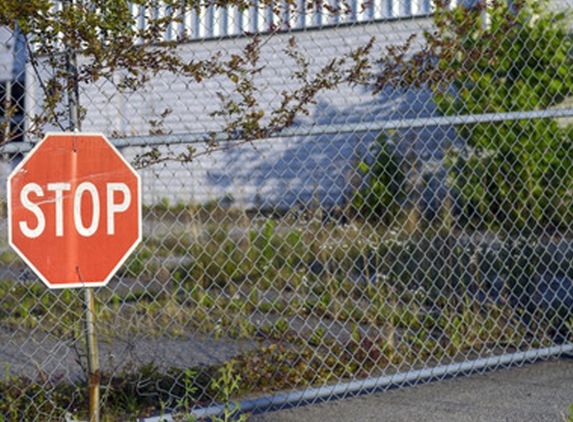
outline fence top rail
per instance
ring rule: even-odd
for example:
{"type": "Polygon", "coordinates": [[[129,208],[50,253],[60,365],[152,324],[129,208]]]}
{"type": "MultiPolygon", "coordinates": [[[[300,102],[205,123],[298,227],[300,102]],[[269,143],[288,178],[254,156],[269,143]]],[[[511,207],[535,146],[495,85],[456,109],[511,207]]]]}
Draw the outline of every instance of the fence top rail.
{"type": "MultiPolygon", "coordinates": [[[[347,124],[307,125],[294,126],[269,135],[268,138],[284,138],[336,134],[342,134],[363,132],[408,129],[436,126],[456,126],[466,124],[489,123],[504,121],[524,120],[573,117],[573,108],[556,109],[479,114],[471,115],[421,117],[409,119],[397,119],[347,124]]],[[[134,136],[119,138],[112,138],[111,142],[118,148],[137,147],[150,147],[164,145],[202,144],[209,142],[241,142],[240,136],[231,139],[226,132],[195,132],[197,133],[134,136]]],[[[10,154],[25,153],[32,149],[35,144],[34,142],[12,142],[0,146],[0,154],[10,154]]]]}

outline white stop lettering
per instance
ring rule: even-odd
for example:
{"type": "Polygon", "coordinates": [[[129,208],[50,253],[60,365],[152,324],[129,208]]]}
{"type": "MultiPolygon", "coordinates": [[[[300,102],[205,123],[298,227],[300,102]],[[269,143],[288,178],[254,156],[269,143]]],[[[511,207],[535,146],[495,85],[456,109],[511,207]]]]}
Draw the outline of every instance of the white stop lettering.
{"type": "MultiPolygon", "coordinates": [[[[35,183],[27,183],[20,193],[20,201],[23,207],[32,213],[36,220],[36,224],[31,224],[27,221],[18,221],[18,226],[25,237],[30,238],[37,238],[45,232],[46,226],[46,217],[40,205],[46,206],[46,203],[54,205],[55,227],[55,237],[64,237],[64,219],[73,218],[75,228],[78,234],[85,237],[93,236],[99,228],[101,209],[101,203],[98,191],[95,185],[89,182],[84,182],[77,186],[72,196],[64,193],[71,191],[70,183],[60,182],[58,183],[49,183],[46,187],[47,191],[54,192],[53,201],[47,202],[44,197],[45,193],[41,186],[35,183]],[[81,214],[87,201],[86,194],[91,200],[91,220],[86,222],[81,214]],[[64,204],[65,200],[73,200],[73,216],[65,216],[64,211],[64,204]],[[30,197],[32,193],[39,199],[35,203],[30,197]]],[[[106,234],[114,236],[116,227],[115,220],[117,214],[127,211],[131,204],[131,192],[125,183],[107,183],[105,203],[106,209],[106,234]],[[115,203],[116,192],[120,193],[120,200],[115,203]]]]}

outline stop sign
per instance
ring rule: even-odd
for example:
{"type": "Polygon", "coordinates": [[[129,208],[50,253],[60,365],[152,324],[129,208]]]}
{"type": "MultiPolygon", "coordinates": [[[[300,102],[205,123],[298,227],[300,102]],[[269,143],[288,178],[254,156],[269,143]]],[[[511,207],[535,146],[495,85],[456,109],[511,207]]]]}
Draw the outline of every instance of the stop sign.
{"type": "Polygon", "coordinates": [[[70,133],[49,133],[22,161],[9,176],[7,183],[9,231],[9,243],[49,288],[61,288],[105,285],[141,240],[141,178],[102,134],[70,133]]]}

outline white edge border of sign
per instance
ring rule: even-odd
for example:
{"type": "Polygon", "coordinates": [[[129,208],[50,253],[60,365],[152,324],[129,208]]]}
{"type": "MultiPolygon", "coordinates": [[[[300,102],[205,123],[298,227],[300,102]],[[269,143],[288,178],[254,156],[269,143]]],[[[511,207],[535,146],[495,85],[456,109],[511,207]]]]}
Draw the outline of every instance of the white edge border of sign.
{"type": "Polygon", "coordinates": [[[46,286],[51,289],[81,288],[94,287],[102,287],[108,284],[111,279],[140,243],[142,239],[142,186],[141,177],[138,173],[119,151],[107,138],[103,133],[93,132],[47,132],[42,140],[37,143],[26,155],[10,173],[7,178],[7,198],[8,234],[8,241],[9,245],[18,255],[33,271],[46,286]],[[11,189],[10,182],[13,178],[46,139],[53,136],[94,136],[101,137],[115,152],[136,177],[137,182],[138,208],[138,235],[136,240],[119,261],[117,265],[112,269],[106,279],[100,282],[78,283],[53,284],[48,281],[38,269],[34,266],[20,249],[13,244],[12,237],[12,229],[11,218],[12,214],[11,199],[11,189]]]}

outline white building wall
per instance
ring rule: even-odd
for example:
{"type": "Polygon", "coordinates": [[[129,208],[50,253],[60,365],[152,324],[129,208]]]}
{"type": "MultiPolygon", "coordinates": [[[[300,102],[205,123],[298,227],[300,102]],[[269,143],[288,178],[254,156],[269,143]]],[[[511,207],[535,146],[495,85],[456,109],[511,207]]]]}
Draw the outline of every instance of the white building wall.
{"type": "MultiPolygon", "coordinates": [[[[345,201],[353,188],[356,162],[365,154],[376,135],[371,132],[333,135],[271,139],[198,158],[195,162],[186,164],[168,163],[142,170],[147,203],[159,201],[203,203],[230,197],[246,206],[288,207],[299,204],[337,205],[345,201]]],[[[120,133],[129,136],[146,135],[153,129],[152,120],[158,120],[163,111],[170,110],[161,127],[174,134],[219,132],[226,122],[210,115],[221,107],[216,92],[232,92],[233,85],[224,78],[210,79],[198,84],[175,75],[163,74],[154,78],[143,90],[131,93],[117,91],[112,82],[103,80],[82,89],[81,102],[87,111],[82,130],[99,131],[109,135],[120,133]]],[[[268,110],[279,104],[281,90],[296,90],[297,84],[292,78],[293,64],[282,52],[290,36],[295,36],[297,44],[312,61],[312,70],[318,70],[332,59],[346,53],[376,37],[379,53],[388,45],[402,43],[413,33],[429,27],[430,19],[415,19],[275,35],[265,40],[261,61],[265,68],[257,80],[262,104],[268,104],[268,110]]],[[[322,94],[308,116],[300,116],[298,125],[361,123],[433,115],[434,109],[428,92],[387,92],[374,97],[363,89],[346,87],[322,94]]],[[[240,52],[249,40],[245,38],[191,42],[181,47],[181,55],[186,59],[205,60],[219,50],[225,56],[240,52]]],[[[435,134],[426,133],[425,147],[430,143],[438,145],[446,138],[443,130],[435,134]]],[[[415,148],[420,132],[409,131],[408,140],[415,148]]],[[[129,155],[139,151],[125,151],[129,155]]]]}
{"type": "MultiPolygon", "coordinates": [[[[299,204],[337,205],[345,201],[353,187],[356,162],[366,153],[377,133],[346,133],[335,135],[270,139],[201,157],[192,163],[182,164],[170,162],[142,170],[146,202],[150,203],[159,201],[203,203],[231,197],[245,206],[289,207],[299,204]]],[[[171,110],[160,126],[172,134],[220,132],[225,124],[222,118],[210,116],[222,106],[216,92],[228,93],[233,91],[232,82],[223,78],[214,78],[198,83],[168,73],[154,76],[144,88],[135,92],[121,92],[115,88],[121,74],[113,81],[100,79],[97,83],[81,87],[80,102],[87,112],[81,129],[90,132],[102,132],[110,137],[120,134],[127,136],[148,135],[163,112],[171,110]]],[[[432,20],[419,18],[307,31],[276,34],[264,40],[261,61],[265,68],[256,81],[267,111],[279,104],[281,90],[294,91],[298,86],[292,78],[293,63],[283,52],[289,38],[294,36],[297,44],[312,61],[311,70],[318,70],[332,59],[346,53],[376,37],[379,54],[389,45],[401,44],[413,33],[417,33],[430,26],[432,20]]],[[[434,115],[434,109],[429,92],[386,92],[376,96],[360,88],[344,87],[321,94],[316,105],[311,107],[309,116],[300,116],[297,125],[360,123],[434,115]]],[[[246,38],[225,38],[190,42],[181,46],[180,55],[187,60],[205,60],[221,50],[224,57],[240,52],[250,40],[246,38]]],[[[447,139],[442,129],[437,133],[410,131],[401,135],[408,148],[419,148],[434,144],[437,157],[440,153],[439,145],[447,139]]],[[[38,112],[39,103],[31,101],[29,113],[38,112]]],[[[124,150],[129,157],[140,151],[124,150]]],[[[30,87],[30,93],[39,92],[37,88],[30,87]]]]}
{"type": "MultiPolygon", "coordinates": [[[[182,164],[169,162],[142,170],[146,202],[150,203],[165,199],[172,203],[181,202],[203,203],[229,197],[247,206],[275,206],[288,207],[298,204],[320,203],[328,206],[343,203],[352,189],[356,163],[366,153],[377,133],[346,133],[334,135],[270,139],[201,157],[191,163],[182,164]]],[[[119,91],[116,87],[122,75],[118,73],[113,81],[101,79],[95,84],[83,86],[81,92],[81,105],[86,109],[82,130],[104,132],[108,137],[148,135],[163,112],[169,111],[159,126],[175,136],[188,133],[220,132],[225,124],[223,118],[211,116],[221,105],[216,92],[228,93],[233,91],[231,81],[221,78],[208,79],[200,83],[167,73],[154,76],[144,88],[135,92],[119,91]]],[[[279,103],[281,90],[294,91],[298,85],[292,78],[293,64],[283,52],[289,38],[294,36],[297,44],[312,61],[311,70],[318,70],[332,59],[348,52],[375,37],[377,53],[382,53],[388,45],[402,45],[410,35],[431,28],[431,18],[395,19],[313,29],[314,22],[318,25],[319,20],[306,16],[305,20],[294,21],[297,26],[307,25],[308,29],[265,36],[260,65],[265,67],[256,82],[267,111],[279,103]]],[[[361,89],[344,86],[334,91],[321,94],[316,105],[311,107],[309,116],[301,116],[297,123],[301,125],[359,123],[432,116],[436,114],[430,93],[425,91],[387,91],[375,96],[361,89]]],[[[401,131],[397,136],[403,151],[414,150],[425,160],[439,160],[443,153],[443,146],[453,140],[453,129],[429,127],[422,130],[401,131]]],[[[220,9],[202,16],[214,23],[211,29],[199,24],[197,16],[186,16],[186,28],[195,28],[197,37],[217,37],[227,30],[237,32],[247,25],[259,25],[265,17],[239,13],[231,8],[224,17],[220,9]]],[[[224,57],[241,52],[250,39],[243,37],[226,37],[191,41],[180,46],[180,55],[187,60],[205,60],[220,50],[224,57]]],[[[355,20],[379,19],[390,16],[413,14],[425,15],[431,8],[426,0],[410,0],[400,3],[389,0],[373,1],[373,10],[356,10],[355,20]]],[[[30,115],[39,111],[39,102],[28,101],[30,115]]],[[[35,96],[39,91],[30,80],[29,92],[35,96]]],[[[322,22],[333,23],[334,17],[321,16],[322,22]]],[[[141,151],[133,149],[124,152],[132,157],[141,151]]],[[[552,0],[563,7],[563,0],[552,0]]]]}
{"type": "MultiPolygon", "coordinates": [[[[174,133],[219,131],[224,123],[221,118],[208,117],[212,113],[219,110],[221,105],[216,92],[229,93],[235,88],[230,81],[222,77],[205,80],[201,83],[166,73],[153,78],[144,88],[135,92],[121,92],[113,85],[119,82],[122,74],[117,74],[114,81],[100,79],[97,83],[82,87],[81,98],[82,105],[88,109],[83,125],[84,131],[103,126],[107,132],[115,131],[131,136],[148,134],[152,127],[151,120],[159,120],[159,115],[167,110],[173,111],[164,119],[164,126],[174,133]]],[[[401,21],[291,33],[277,34],[265,40],[260,64],[264,69],[257,81],[262,101],[272,107],[279,104],[281,90],[296,90],[297,84],[291,79],[294,69],[294,62],[286,57],[283,51],[290,37],[294,36],[297,44],[308,58],[312,60],[311,70],[316,71],[327,64],[332,58],[348,53],[357,46],[364,45],[373,37],[377,39],[376,46],[380,53],[386,46],[402,44],[412,34],[429,27],[430,20],[417,19],[410,21],[401,21]]],[[[179,49],[184,60],[207,60],[220,50],[225,58],[233,54],[239,54],[248,42],[248,38],[231,38],[206,40],[187,43],[179,49]]],[[[369,96],[348,88],[336,92],[326,93],[321,99],[333,107],[345,109],[370,100],[369,96]]],[[[313,118],[308,118],[306,122],[312,122],[313,118]]]]}

